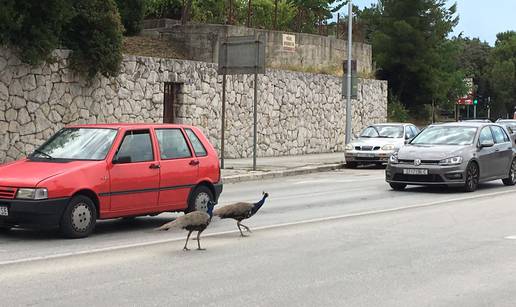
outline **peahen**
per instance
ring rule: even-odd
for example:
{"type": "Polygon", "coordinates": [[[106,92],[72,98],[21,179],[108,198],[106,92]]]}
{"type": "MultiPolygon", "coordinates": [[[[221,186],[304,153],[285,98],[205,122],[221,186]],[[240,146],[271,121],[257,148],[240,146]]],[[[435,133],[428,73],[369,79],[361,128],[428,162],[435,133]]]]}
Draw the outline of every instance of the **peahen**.
{"type": "Polygon", "coordinates": [[[243,227],[249,232],[251,232],[250,228],[240,223],[241,221],[249,218],[256,214],[263,205],[265,201],[269,194],[263,191],[263,196],[261,200],[255,203],[240,202],[224,206],[215,210],[213,214],[223,219],[229,218],[233,219],[237,221],[237,226],[240,232],[242,237],[244,236],[241,227],[243,227]]]}
{"type": "Polygon", "coordinates": [[[200,245],[200,235],[207,227],[210,223],[211,219],[213,215],[213,209],[216,203],[210,200],[207,204],[207,212],[195,211],[189,213],[179,217],[175,219],[175,220],[165,224],[155,230],[162,231],[166,231],[172,228],[181,228],[187,230],[188,234],[186,240],[183,250],[188,251],[187,245],[190,236],[193,231],[197,231],[198,250],[203,250],[200,245]]]}

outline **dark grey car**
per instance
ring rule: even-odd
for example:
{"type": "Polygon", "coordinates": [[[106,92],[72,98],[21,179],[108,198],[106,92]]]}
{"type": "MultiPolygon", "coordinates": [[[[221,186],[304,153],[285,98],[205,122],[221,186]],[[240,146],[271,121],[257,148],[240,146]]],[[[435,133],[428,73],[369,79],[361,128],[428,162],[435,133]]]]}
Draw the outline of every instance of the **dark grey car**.
{"type": "Polygon", "coordinates": [[[488,123],[461,122],[435,125],[429,126],[408,144],[390,157],[386,172],[386,180],[394,190],[402,190],[408,185],[436,185],[459,186],[464,187],[465,191],[471,192],[476,190],[480,182],[502,179],[504,185],[516,185],[516,151],[506,129],[500,125],[488,123]]]}

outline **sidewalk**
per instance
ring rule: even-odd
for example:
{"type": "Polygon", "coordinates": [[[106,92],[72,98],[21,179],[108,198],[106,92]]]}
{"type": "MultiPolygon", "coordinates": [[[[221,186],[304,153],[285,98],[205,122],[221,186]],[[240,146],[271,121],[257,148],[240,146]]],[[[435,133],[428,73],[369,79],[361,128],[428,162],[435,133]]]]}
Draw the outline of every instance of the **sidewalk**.
{"type": "Polygon", "coordinates": [[[341,152],[337,153],[314,154],[291,156],[257,158],[257,170],[252,172],[252,158],[238,159],[225,159],[225,167],[222,171],[223,182],[227,184],[236,182],[275,178],[277,177],[292,176],[318,172],[322,172],[342,168],[344,167],[344,153],[341,152]]]}

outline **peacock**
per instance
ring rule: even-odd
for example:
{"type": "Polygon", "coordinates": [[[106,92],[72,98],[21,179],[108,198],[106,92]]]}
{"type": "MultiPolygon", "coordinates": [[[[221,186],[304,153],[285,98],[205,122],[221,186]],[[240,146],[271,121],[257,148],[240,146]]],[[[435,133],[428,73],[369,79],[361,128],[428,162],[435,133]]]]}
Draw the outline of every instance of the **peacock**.
{"type": "Polygon", "coordinates": [[[233,219],[237,221],[237,226],[239,230],[242,237],[245,236],[242,231],[241,227],[245,228],[249,232],[251,232],[250,228],[240,223],[241,221],[249,218],[256,214],[263,205],[265,201],[269,194],[263,191],[263,196],[261,200],[255,203],[240,202],[224,206],[215,210],[213,214],[223,219],[229,218],[233,219]]]}
{"type": "Polygon", "coordinates": [[[190,236],[193,231],[197,231],[198,250],[206,250],[200,247],[200,235],[207,227],[209,225],[213,215],[213,209],[216,203],[211,200],[207,202],[207,212],[195,211],[189,213],[184,215],[177,218],[173,221],[167,223],[156,229],[156,230],[161,231],[166,231],[172,228],[181,228],[187,230],[188,234],[186,240],[183,250],[188,251],[187,245],[190,236]]]}

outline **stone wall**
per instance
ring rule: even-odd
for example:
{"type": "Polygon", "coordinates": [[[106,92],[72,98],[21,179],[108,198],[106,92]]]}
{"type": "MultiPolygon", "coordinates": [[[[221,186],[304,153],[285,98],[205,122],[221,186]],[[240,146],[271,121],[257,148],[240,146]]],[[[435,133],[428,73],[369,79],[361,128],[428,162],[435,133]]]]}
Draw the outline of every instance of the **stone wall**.
{"type": "MultiPolygon", "coordinates": [[[[265,36],[267,44],[266,51],[266,62],[269,67],[304,67],[308,66],[320,68],[331,66],[341,66],[343,61],[347,56],[347,41],[326,36],[298,33],[290,33],[237,26],[210,24],[193,24],[182,25],[169,19],[148,20],[145,24],[144,34],[157,36],[171,41],[176,46],[183,49],[183,53],[187,55],[190,60],[195,60],[218,63],[218,44],[226,36],[240,36],[261,34],[265,36]],[[296,38],[296,51],[288,51],[283,48],[283,34],[293,34],[296,38]]],[[[353,58],[357,60],[357,71],[368,73],[372,71],[372,45],[361,43],[353,43],[353,58]]]]}
{"type": "MultiPolygon", "coordinates": [[[[177,82],[182,84],[176,108],[176,122],[192,124],[200,127],[216,147],[220,147],[221,79],[216,72],[216,65],[208,63],[143,57],[125,56],[121,73],[116,79],[98,78],[88,82],[68,69],[68,51],[55,51],[56,62],[33,67],[24,64],[9,50],[0,48],[0,162],[9,161],[26,155],[64,125],[82,123],[133,122],[163,122],[163,98],[164,82],[177,82]]],[[[299,73],[269,69],[266,75],[259,77],[258,156],[276,156],[292,154],[334,152],[343,150],[345,113],[343,109],[344,101],[341,97],[341,79],[333,76],[299,73]]],[[[248,157],[252,155],[252,126],[253,80],[252,76],[229,76],[227,90],[227,108],[226,157],[248,157]]],[[[354,101],[354,131],[358,132],[364,125],[385,121],[387,113],[387,85],[385,81],[369,80],[360,80],[358,100],[354,101]]]]}

